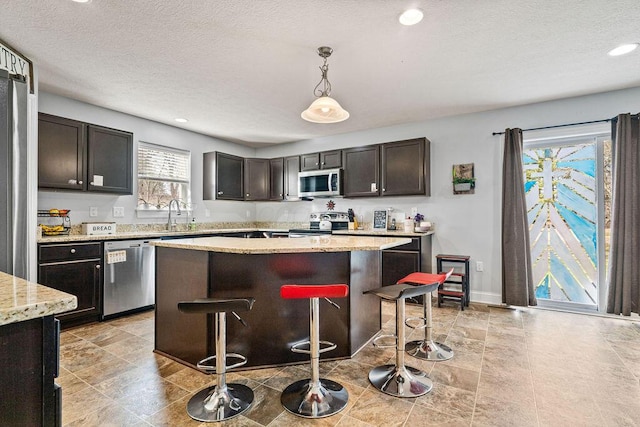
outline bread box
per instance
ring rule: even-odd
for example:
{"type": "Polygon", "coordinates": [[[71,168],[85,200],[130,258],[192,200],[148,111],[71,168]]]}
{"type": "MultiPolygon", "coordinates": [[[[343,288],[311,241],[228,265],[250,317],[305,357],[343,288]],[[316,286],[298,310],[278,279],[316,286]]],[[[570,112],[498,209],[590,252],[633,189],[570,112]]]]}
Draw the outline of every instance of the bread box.
{"type": "Polygon", "coordinates": [[[116,234],[116,222],[94,222],[90,223],[84,222],[82,224],[82,230],[83,234],[90,235],[111,235],[116,234]]]}

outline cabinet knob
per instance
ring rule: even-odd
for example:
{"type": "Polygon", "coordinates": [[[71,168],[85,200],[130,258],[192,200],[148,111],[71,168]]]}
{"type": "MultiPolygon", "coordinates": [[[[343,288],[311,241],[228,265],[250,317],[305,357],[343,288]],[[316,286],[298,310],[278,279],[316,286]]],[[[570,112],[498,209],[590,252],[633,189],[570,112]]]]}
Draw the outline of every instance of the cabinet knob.
{"type": "Polygon", "coordinates": [[[387,189],[383,188],[382,191],[385,192],[386,190],[387,189]]]}
{"type": "Polygon", "coordinates": [[[82,185],[83,183],[83,182],[81,179],[79,182],[78,180],[78,185],[82,185]]]}
{"type": "Polygon", "coordinates": [[[92,182],[91,180],[90,185],[92,185],[93,187],[94,183],[93,180],[92,182]]]}
{"type": "Polygon", "coordinates": [[[96,265],[95,267],[96,269],[100,269],[102,267],[100,265],[96,265]]]}
{"type": "Polygon", "coordinates": [[[246,193],[246,197],[249,197],[249,193],[246,193]]]}
{"type": "Polygon", "coordinates": [[[76,253],[76,249],[72,248],[70,251],[70,253],[75,254],[76,253]]]}
{"type": "Polygon", "coordinates": [[[324,160],[322,163],[321,161],[321,165],[325,165],[325,164],[324,160]]]}
{"type": "Polygon", "coordinates": [[[224,194],[223,191],[218,191],[217,194],[219,195],[223,195],[224,194]]]}

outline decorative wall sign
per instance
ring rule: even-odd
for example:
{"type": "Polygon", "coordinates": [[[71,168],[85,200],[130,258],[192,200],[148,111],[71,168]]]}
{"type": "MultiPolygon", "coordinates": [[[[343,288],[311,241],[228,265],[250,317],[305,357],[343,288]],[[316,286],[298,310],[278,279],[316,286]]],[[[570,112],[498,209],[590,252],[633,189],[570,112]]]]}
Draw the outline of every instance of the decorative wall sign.
{"type": "Polygon", "coordinates": [[[386,229],[387,227],[387,211],[385,210],[376,210],[374,211],[373,222],[373,228],[376,229],[386,229]]]}
{"type": "Polygon", "coordinates": [[[472,163],[464,164],[453,165],[452,175],[453,191],[454,194],[474,194],[475,185],[474,166],[473,162],[472,163]]]}
{"type": "Polygon", "coordinates": [[[33,70],[32,62],[18,51],[2,40],[0,38],[0,69],[6,70],[11,74],[15,74],[23,76],[28,81],[30,89],[30,93],[34,93],[33,70]]]}

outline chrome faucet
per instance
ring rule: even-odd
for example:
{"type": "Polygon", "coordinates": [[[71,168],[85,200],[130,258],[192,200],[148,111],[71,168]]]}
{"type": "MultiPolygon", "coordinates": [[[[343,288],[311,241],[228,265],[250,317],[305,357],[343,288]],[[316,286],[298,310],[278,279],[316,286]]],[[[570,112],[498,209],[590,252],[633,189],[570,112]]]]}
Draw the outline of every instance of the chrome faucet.
{"type": "Polygon", "coordinates": [[[177,199],[173,199],[168,203],[169,214],[167,226],[167,230],[170,231],[175,231],[177,224],[176,225],[176,221],[175,217],[172,222],[172,206],[175,202],[176,209],[177,211],[177,215],[181,215],[181,211],[180,209],[179,202],[177,199]]]}

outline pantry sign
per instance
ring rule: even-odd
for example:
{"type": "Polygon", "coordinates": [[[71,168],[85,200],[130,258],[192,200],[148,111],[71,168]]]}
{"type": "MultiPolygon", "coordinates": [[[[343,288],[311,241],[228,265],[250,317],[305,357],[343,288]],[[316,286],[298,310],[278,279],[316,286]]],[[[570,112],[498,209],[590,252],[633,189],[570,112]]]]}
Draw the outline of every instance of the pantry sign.
{"type": "Polygon", "coordinates": [[[29,82],[30,92],[34,93],[32,69],[32,62],[18,51],[2,40],[0,38],[0,69],[6,70],[11,74],[21,75],[29,82]]]}

